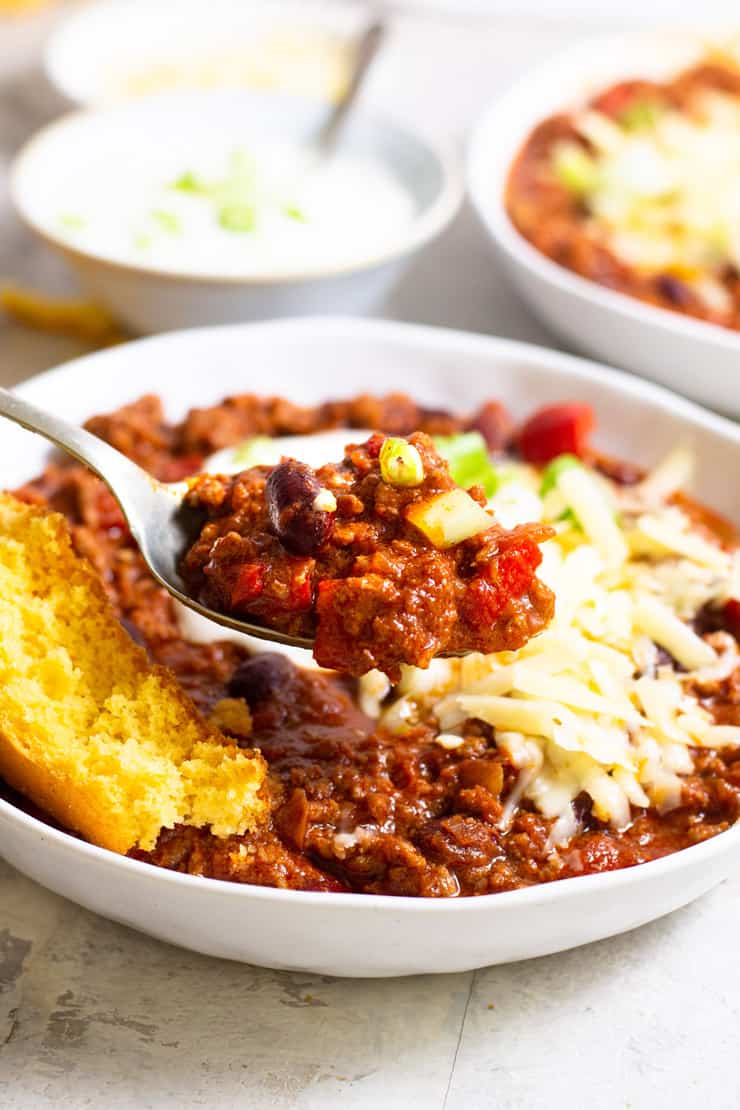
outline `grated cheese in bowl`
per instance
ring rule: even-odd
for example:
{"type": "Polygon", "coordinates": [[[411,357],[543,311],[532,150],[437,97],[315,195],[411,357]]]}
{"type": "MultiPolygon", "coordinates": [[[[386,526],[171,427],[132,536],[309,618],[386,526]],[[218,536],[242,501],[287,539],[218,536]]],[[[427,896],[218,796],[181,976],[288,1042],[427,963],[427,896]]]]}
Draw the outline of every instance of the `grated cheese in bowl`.
{"type": "Polygon", "coordinates": [[[569,139],[555,146],[552,169],[562,184],[582,200],[590,217],[586,226],[590,235],[603,239],[618,258],[641,272],[672,274],[689,288],[706,309],[721,315],[732,310],[732,297],[720,278],[724,266],[740,264],[740,202],[736,185],[740,164],[740,96],[708,88],[696,92],[688,105],[675,108],[647,97],[634,103],[619,122],[591,107],[575,113],[574,126],[587,147],[569,139]]]}
{"type": "Polygon", "coordinates": [[[573,801],[584,791],[591,799],[594,816],[620,830],[631,824],[633,809],[652,806],[664,814],[680,804],[683,778],[693,770],[693,749],[740,745],[740,727],[718,725],[692,692],[693,684],[727,676],[740,663],[734,638],[722,633],[705,640],[690,624],[700,611],[736,596],[740,558],[690,518],[673,496],[689,477],[692,457],[679,448],[635,486],[623,487],[565,455],[543,472],[524,464],[506,463],[506,477],[488,503],[495,513],[500,504],[508,524],[517,522],[516,502],[520,501],[522,518],[554,523],[556,536],[544,545],[540,576],[556,594],[556,614],[549,628],[516,652],[435,660],[428,670],[406,668],[401,681],[392,691],[372,673],[360,680],[363,708],[379,717],[379,726],[401,736],[421,721],[430,721],[439,729],[438,743],[449,750],[462,743],[466,722],[473,719],[490,725],[519,777],[504,804],[502,827],[506,827],[524,798],[552,822],[551,846],[567,842],[579,827],[573,801]]]}

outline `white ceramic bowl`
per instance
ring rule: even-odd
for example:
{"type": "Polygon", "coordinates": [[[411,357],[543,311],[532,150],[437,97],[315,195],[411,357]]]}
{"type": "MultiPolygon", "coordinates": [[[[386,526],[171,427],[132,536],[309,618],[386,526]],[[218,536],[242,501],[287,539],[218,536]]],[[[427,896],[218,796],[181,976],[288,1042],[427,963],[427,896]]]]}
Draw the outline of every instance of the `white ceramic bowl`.
{"type": "MultiPolygon", "coordinates": [[[[547,954],[628,930],[689,902],[726,877],[740,862],[740,826],[674,855],[624,871],[567,880],[515,892],[455,900],[425,900],[386,896],[293,892],[233,884],[173,873],[109,853],[48,827],[0,799],[0,851],[9,862],[40,883],[94,911],[162,939],[211,955],[276,967],[340,975],[375,976],[454,971],[547,954]]],[[[155,386],[165,398],[169,417],[180,418],[190,406],[207,404],[235,391],[279,391],[299,404],[366,391],[383,392],[404,389],[429,406],[468,410],[491,397],[502,398],[518,417],[540,404],[575,397],[594,405],[599,421],[598,444],[607,451],[649,466],[677,440],[692,444],[699,458],[697,495],[720,510],[737,515],[736,493],[727,479],[740,465],[740,429],[656,387],[572,357],[526,345],[450,331],[381,322],[321,319],[185,332],[132,343],[83,358],[29,381],[18,392],[75,421],[127,402],[155,386]]],[[[12,425],[3,425],[0,441],[1,486],[14,487],[40,470],[48,453],[46,443],[12,425]]]]}
{"type": "Polygon", "coordinates": [[[296,91],[319,94],[327,75],[320,71],[326,57],[315,52],[317,37],[326,36],[339,46],[350,41],[363,28],[367,17],[363,6],[323,0],[207,0],[100,0],[73,8],[49,36],[43,52],[43,69],[50,84],[67,100],[76,105],[96,105],[126,98],[126,84],[156,70],[164,92],[169,80],[184,88],[183,68],[219,88],[241,79],[239,60],[245,58],[241,71],[250,70],[263,87],[281,88],[280,77],[285,77],[296,91]],[[279,50],[280,65],[255,65],[254,50],[264,46],[279,50]],[[296,53],[300,39],[305,38],[306,52],[296,53]],[[213,72],[221,62],[223,73],[213,72]]]}
{"type": "Polygon", "coordinates": [[[345,264],[318,269],[273,270],[262,274],[229,271],[196,273],[153,263],[116,261],[102,248],[73,243],[59,226],[55,182],[68,178],[70,166],[84,176],[87,164],[109,150],[114,159],[126,150],[131,158],[156,158],[163,148],[169,159],[187,167],[200,140],[228,151],[258,140],[301,144],[312,140],[328,110],[326,104],[290,95],[240,92],[181,93],[105,108],[72,113],[46,127],[23,148],[11,168],[11,196],[24,222],[72,265],[90,294],[136,332],[146,333],[193,326],[327,312],[366,314],[381,304],[413,253],[438,234],[457,212],[463,191],[456,160],[442,145],[434,145],[385,118],[357,107],[341,134],[336,150],[374,161],[388,169],[413,198],[414,212],[386,242],[345,264]]]}
{"type": "Polygon", "coordinates": [[[467,173],[469,191],[480,218],[492,240],[507,275],[537,315],[559,335],[579,349],[653,379],[730,415],[740,416],[740,334],[649,305],[581,277],[548,259],[519,234],[506,213],[503,194],[511,163],[537,122],[576,105],[619,80],[635,77],[667,79],[702,55],[707,41],[691,33],[639,32],[582,41],[526,75],[484,112],[473,133],[469,149],[467,173]]]}

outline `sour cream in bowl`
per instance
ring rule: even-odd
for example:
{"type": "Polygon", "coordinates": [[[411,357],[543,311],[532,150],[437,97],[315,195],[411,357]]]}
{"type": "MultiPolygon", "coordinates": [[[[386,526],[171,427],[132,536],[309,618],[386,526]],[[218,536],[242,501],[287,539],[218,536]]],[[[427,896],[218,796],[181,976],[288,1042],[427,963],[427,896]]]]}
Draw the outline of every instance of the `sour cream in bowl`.
{"type": "Polygon", "coordinates": [[[456,212],[462,189],[451,158],[393,123],[357,110],[331,156],[321,157],[312,144],[328,107],[292,96],[235,92],[175,95],[121,106],[73,113],[42,131],[18,156],[12,173],[12,196],[25,223],[72,264],[86,287],[131,329],[146,332],[193,325],[331,310],[367,311],[379,305],[411,253],[439,232],[456,212]]]}

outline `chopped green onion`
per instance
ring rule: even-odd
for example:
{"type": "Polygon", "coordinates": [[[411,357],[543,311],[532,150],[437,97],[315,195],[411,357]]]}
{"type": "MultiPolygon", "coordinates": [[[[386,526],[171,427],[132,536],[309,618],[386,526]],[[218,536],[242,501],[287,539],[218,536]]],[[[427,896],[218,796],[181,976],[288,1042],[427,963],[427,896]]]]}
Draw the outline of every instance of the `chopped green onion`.
{"type": "Polygon", "coordinates": [[[560,476],[567,470],[583,465],[578,457],[572,454],[565,453],[558,456],[549,463],[542,472],[541,481],[539,492],[540,496],[544,497],[549,493],[557,486],[560,476]]]}
{"type": "Polygon", "coordinates": [[[220,206],[218,212],[218,221],[221,227],[226,230],[240,232],[253,232],[256,225],[256,211],[254,205],[250,203],[225,203],[220,206]]]}
{"type": "Polygon", "coordinates": [[[180,191],[201,194],[206,194],[209,190],[209,186],[201,179],[197,175],[190,171],[186,171],[172,183],[172,188],[180,191]]]}
{"type": "Polygon", "coordinates": [[[662,106],[654,100],[644,99],[635,101],[624,110],[619,117],[619,121],[624,130],[633,131],[654,127],[663,111],[662,106]]]}
{"type": "Polygon", "coordinates": [[[307,217],[302,209],[295,205],[286,205],[284,208],[284,212],[287,217],[298,222],[307,222],[307,217]]]}
{"type": "Polygon", "coordinates": [[[182,230],[181,224],[178,216],[174,213],[164,210],[158,209],[152,211],[151,216],[161,229],[169,234],[179,234],[182,230]]]}
{"type": "Polygon", "coordinates": [[[574,142],[563,142],[556,146],[553,153],[553,170],[560,183],[569,191],[579,196],[584,196],[591,193],[598,187],[600,179],[600,171],[597,161],[581,146],[574,142]]]}
{"type": "Polygon", "coordinates": [[[152,236],[143,232],[141,232],[134,235],[133,241],[136,248],[142,250],[146,250],[150,248],[152,244],[152,236]]]}
{"type": "Polygon", "coordinates": [[[397,437],[389,437],[384,442],[381,448],[379,458],[381,474],[384,481],[390,485],[398,487],[414,487],[420,485],[424,479],[424,469],[422,460],[417,448],[404,439],[397,437]]]}
{"type": "Polygon", "coordinates": [[[489,499],[495,493],[500,483],[500,477],[491,462],[485,440],[479,432],[473,431],[449,436],[433,436],[434,443],[440,455],[447,460],[451,477],[460,486],[466,489],[474,485],[482,486],[489,499]]]}

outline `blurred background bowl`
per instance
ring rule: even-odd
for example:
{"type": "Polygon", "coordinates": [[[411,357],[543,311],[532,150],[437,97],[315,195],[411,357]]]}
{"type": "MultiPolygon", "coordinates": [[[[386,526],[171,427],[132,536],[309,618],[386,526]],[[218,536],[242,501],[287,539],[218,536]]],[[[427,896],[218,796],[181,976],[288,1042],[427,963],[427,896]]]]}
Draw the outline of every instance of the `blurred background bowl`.
{"type": "Polygon", "coordinates": [[[43,66],[48,80],[70,104],[97,105],[139,96],[183,90],[225,88],[279,89],[331,99],[344,90],[351,65],[352,43],[367,19],[363,6],[314,0],[251,0],[242,4],[227,0],[150,0],[133,4],[130,0],[101,0],[70,13],[51,34],[44,49],[43,66]]]}
{"type": "Polygon", "coordinates": [[[636,32],[585,40],[529,72],[485,111],[473,131],[468,153],[467,178],[470,197],[507,277],[540,319],[569,344],[585,352],[652,379],[723,412],[740,417],[740,333],[650,305],[584,278],[557,264],[535,249],[515,228],[505,208],[505,188],[511,164],[536,124],[549,116],[574,107],[617,81],[641,76],[663,81],[696,61],[705,52],[707,41],[695,33],[636,32]]]}
{"type": "MultiPolygon", "coordinates": [[[[260,140],[302,144],[311,142],[330,108],[327,103],[287,94],[236,91],[173,94],[73,113],[41,130],[18,154],[11,171],[11,196],[19,213],[29,227],[73,266],[85,288],[118,319],[138,333],[318,312],[367,313],[380,307],[412,254],[438,234],[454,216],[461,202],[462,186],[456,160],[440,143],[434,143],[375,113],[356,107],[340,136],[336,152],[367,160],[385,168],[410,193],[414,213],[375,250],[366,251],[346,264],[319,268],[236,273],[197,272],[144,261],[116,261],[88,240],[75,244],[59,225],[53,204],[56,183],[75,165],[82,175],[102,150],[127,151],[132,159],[154,147],[196,152],[199,136],[222,140],[225,150],[260,140]]],[[[358,200],[358,219],[362,218],[361,196],[358,200]]]]}

